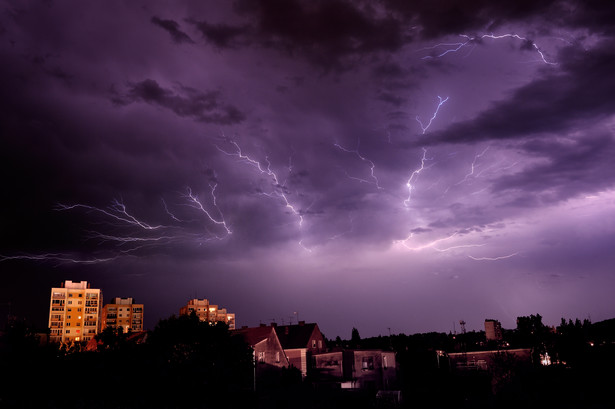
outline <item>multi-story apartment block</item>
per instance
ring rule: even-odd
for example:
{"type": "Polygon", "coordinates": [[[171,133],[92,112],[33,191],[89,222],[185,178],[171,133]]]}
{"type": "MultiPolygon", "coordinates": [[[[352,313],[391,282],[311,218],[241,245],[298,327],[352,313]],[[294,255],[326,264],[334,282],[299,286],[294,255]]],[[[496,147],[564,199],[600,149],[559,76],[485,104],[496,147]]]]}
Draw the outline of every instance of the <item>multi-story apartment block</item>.
{"type": "Polygon", "coordinates": [[[492,319],[485,319],[485,332],[487,341],[501,341],[503,338],[501,324],[499,321],[492,319]]]}
{"type": "Polygon", "coordinates": [[[110,327],[116,329],[121,327],[124,333],[131,331],[134,332],[143,331],[143,304],[135,304],[133,298],[112,298],[110,303],[105,305],[102,310],[101,325],[101,330],[110,327]]]}
{"type": "Polygon", "coordinates": [[[235,329],[235,313],[228,313],[225,308],[220,308],[216,305],[209,304],[208,299],[191,299],[187,305],[180,308],[180,315],[189,315],[194,312],[200,321],[205,321],[213,324],[217,322],[223,322],[227,324],[231,330],[235,329]]]}
{"type": "Polygon", "coordinates": [[[101,309],[102,307],[102,293],[100,289],[92,289],[87,281],[75,282],[67,280],[62,284],[60,288],[51,288],[51,294],[49,320],[50,336],[50,341],[55,342],[73,342],[88,341],[98,333],[101,309]]]}

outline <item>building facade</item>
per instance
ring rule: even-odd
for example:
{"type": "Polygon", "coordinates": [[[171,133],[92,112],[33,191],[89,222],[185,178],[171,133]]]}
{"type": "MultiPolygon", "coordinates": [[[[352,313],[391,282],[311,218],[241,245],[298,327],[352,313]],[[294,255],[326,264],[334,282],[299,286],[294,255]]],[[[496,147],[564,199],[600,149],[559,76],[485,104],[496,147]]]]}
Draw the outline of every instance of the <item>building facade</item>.
{"type": "Polygon", "coordinates": [[[492,319],[485,319],[485,333],[487,341],[502,341],[503,337],[501,324],[499,321],[492,319]]]}
{"type": "Polygon", "coordinates": [[[319,382],[336,383],[343,389],[384,390],[396,389],[397,383],[397,374],[395,353],[391,351],[375,350],[345,350],[325,353],[313,354],[314,378],[319,382]]]}
{"type": "Polygon", "coordinates": [[[326,351],[325,339],[316,323],[306,323],[302,320],[296,325],[285,325],[279,326],[272,324],[276,332],[282,346],[291,366],[295,367],[301,371],[303,377],[307,377],[310,367],[312,355],[326,351]]]}
{"type": "Polygon", "coordinates": [[[192,299],[188,301],[187,305],[180,308],[180,315],[189,315],[194,312],[200,321],[207,322],[214,324],[217,322],[223,322],[227,324],[230,330],[235,330],[235,314],[227,312],[226,308],[220,308],[216,305],[210,304],[207,299],[192,299]]]}
{"type": "Polygon", "coordinates": [[[98,333],[102,306],[102,291],[98,289],[93,289],[87,281],[74,282],[67,280],[58,288],[52,288],[51,293],[49,319],[50,341],[64,343],[88,341],[98,333]]]}
{"type": "Polygon", "coordinates": [[[143,304],[135,304],[133,298],[121,298],[117,297],[111,299],[111,302],[103,307],[101,317],[101,331],[108,327],[116,329],[122,328],[123,332],[136,332],[143,331],[143,320],[144,308],[143,304]]]}

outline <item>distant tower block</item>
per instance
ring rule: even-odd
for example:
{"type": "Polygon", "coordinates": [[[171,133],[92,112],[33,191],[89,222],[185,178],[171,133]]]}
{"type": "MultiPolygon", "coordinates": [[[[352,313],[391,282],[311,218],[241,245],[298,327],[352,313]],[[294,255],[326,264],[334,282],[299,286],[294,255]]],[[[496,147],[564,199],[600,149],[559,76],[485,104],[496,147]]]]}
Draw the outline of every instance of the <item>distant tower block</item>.
{"type": "Polygon", "coordinates": [[[209,322],[212,326],[217,322],[223,322],[227,324],[230,330],[235,330],[235,313],[228,313],[225,308],[220,308],[216,305],[210,304],[207,299],[190,299],[186,305],[180,308],[180,315],[190,315],[193,311],[201,322],[202,321],[209,322]]]}
{"type": "Polygon", "coordinates": [[[499,321],[492,319],[485,319],[485,332],[487,341],[500,341],[503,339],[502,335],[502,331],[501,324],[499,321]]]}

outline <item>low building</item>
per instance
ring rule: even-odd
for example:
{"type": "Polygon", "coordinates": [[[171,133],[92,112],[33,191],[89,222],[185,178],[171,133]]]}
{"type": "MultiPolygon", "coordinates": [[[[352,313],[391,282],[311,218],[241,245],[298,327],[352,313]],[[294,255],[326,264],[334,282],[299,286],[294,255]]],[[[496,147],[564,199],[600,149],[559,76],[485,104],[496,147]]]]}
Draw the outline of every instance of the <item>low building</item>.
{"type": "Polygon", "coordinates": [[[144,308],[143,304],[135,304],[133,298],[112,298],[110,303],[105,305],[102,310],[101,321],[101,330],[108,328],[112,328],[117,329],[121,328],[123,332],[136,332],[143,331],[143,320],[144,308]]]}
{"type": "Polygon", "coordinates": [[[220,308],[216,305],[210,304],[207,299],[192,299],[188,301],[187,305],[180,308],[180,315],[189,315],[193,313],[203,322],[209,322],[210,324],[214,324],[218,322],[223,322],[227,324],[230,330],[235,330],[235,314],[227,312],[226,308],[220,308]]]}
{"type": "Polygon", "coordinates": [[[301,371],[303,377],[307,376],[308,373],[312,355],[326,351],[326,346],[324,337],[316,323],[305,323],[305,321],[299,321],[298,325],[285,325],[279,326],[272,324],[276,332],[282,346],[291,366],[295,367],[301,371]]]}
{"type": "Polygon", "coordinates": [[[333,352],[314,354],[313,358],[314,376],[317,381],[325,383],[333,383],[344,389],[383,390],[390,390],[396,388],[397,373],[395,353],[391,351],[373,350],[344,350],[333,352]]]}
{"type": "Polygon", "coordinates": [[[448,353],[451,369],[465,371],[469,370],[488,371],[499,366],[522,365],[532,365],[532,350],[527,347],[522,349],[511,349],[480,351],[472,351],[457,353],[448,353]]]}

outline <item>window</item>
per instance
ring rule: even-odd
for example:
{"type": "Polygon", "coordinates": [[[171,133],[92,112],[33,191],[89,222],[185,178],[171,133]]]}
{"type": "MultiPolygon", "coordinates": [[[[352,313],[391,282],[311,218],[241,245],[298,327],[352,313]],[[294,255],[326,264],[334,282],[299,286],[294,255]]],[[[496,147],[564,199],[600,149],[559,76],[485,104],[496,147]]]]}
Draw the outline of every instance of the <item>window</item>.
{"type": "Polygon", "coordinates": [[[79,297],[83,297],[82,296],[81,292],[80,294],[78,294],[79,297]]]}
{"type": "Polygon", "coordinates": [[[67,334],[70,334],[70,330],[65,330],[66,335],[67,334]]]}
{"type": "Polygon", "coordinates": [[[265,351],[263,351],[258,353],[258,361],[261,362],[265,362],[265,351]]]}
{"type": "Polygon", "coordinates": [[[385,354],[383,357],[383,368],[386,369],[388,367],[387,362],[387,357],[385,354]]]}
{"type": "Polygon", "coordinates": [[[314,338],[312,341],[312,348],[316,348],[316,341],[314,338]]]}
{"type": "Polygon", "coordinates": [[[318,348],[321,349],[322,349],[322,340],[318,340],[318,348]]]}
{"type": "Polygon", "coordinates": [[[276,363],[279,363],[280,361],[280,353],[279,351],[275,353],[276,363]]]}
{"type": "Polygon", "coordinates": [[[365,370],[373,370],[374,368],[373,357],[363,357],[362,360],[362,369],[365,370]]]}
{"type": "Polygon", "coordinates": [[[70,300],[69,299],[68,304],[72,304],[72,300],[70,300]]]}

